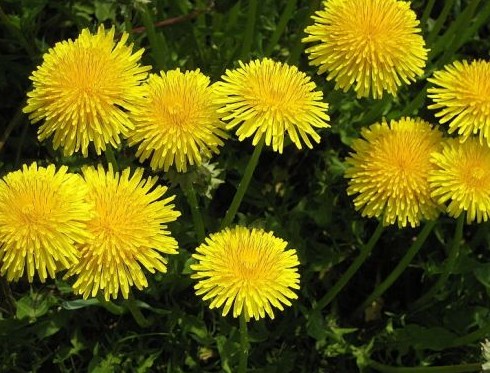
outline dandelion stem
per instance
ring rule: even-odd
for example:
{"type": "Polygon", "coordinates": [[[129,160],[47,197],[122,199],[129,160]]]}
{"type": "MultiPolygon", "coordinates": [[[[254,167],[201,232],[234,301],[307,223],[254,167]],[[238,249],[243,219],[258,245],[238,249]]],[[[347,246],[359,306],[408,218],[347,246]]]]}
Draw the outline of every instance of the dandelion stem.
{"type": "Polygon", "coordinates": [[[244,174],[228,210],[221,224],[221,229],[225,228],[231,224],[238,210],[244,196],[247,190],[255,169],[258,163],[259,158],[264,144],[264,139],[262,139],[256,146],[252,155],[246,167],[244,174]]]}
{"type": "Polygon", "coordinates": [[[205,236],[205,228],[203,218],[201,212],[199,208],[197,197],[192,181],[188,175],[184,175],[181,185],[191,210],[192,218],[198,241],[203,243],[205,236]]]}
{"type": "Polygon", "coordinates": [[[373,368],[382,373],[458,373],[473,372],[477,372],[481,370],[481,363],[477,363],[456,365],[443,366],[425,367],[396,367],[385,365],[375,361],[369,361],[369,366],[373,368]]]}
{"type": "Polygon", "coordinates": [[[240,351],[239,362],[238,373],[245,373],[247,370],[247,363],[249,351],[249,346],[247,326],[247,322],[245,318],[245,313],[244,315],[243,311],[239,318],[240,320],[240,351]]]}
{"type": "Polygon", "coordinates": [[[105,300],[103,296],[99,293],[96,297],[96,298],[99,302],[101,306],[103,306],[106,310],[115,315],[122,315],[124,312],[124,308],[117,305],[110,301],[105,300]]]}
{"type": "Polygon", "coordinates": [[[360,313],[368,306],[382,295],[399,277],[410,263],[413,258],[419,251],[436,224],[436,220],[427,222],[422,230],[398,264],[395,268],[382,283],[378,285],[368,297],[355,311],[355,315],[360,313]]]}
{"type": "Polygon", "coordinates": [[[138,325],[143,328],[145,328],[151,325],[151,322],[145,318],[140,309],[137,305],[135,300],[134,298],[130,296],[125,302],[125,304],[126,308],[130,311],[138,325]]]}
{"type": "Polygon", "coordinates": [[[457,221],[453,239],[444,267],[443,271],[441,275],[435,284],[420,298],[413,304],[413,309],[420,307],[424,305],[435,296],[438,292],[444,285],[447,281],[453,270],[459,253],[459,250],[463,235],[463,230],[465,215],[464,211],[458,218],[457,221]]]}
{"type": "Polygon", "coordinates": [[[369,240],[367,244],[362,246],[360,250],[360,254],[358,256],[335,284],[317,303],[314,307],[317,310],[321,310],[329,304],[344,287],[353,276],[359,269],[368,257],[372,251],[375,245],[379,239],[383,230],[383,225],[381,221],[380,221],[375,231],[369,240]]]}

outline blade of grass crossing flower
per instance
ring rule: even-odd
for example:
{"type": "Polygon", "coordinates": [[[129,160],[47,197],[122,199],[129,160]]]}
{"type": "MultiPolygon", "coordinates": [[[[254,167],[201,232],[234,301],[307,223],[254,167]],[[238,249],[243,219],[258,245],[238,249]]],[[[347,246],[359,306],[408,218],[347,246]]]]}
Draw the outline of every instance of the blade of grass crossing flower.
{"type": "Polygon", "coordinates": [[[258,2],[257,0],[249,0],[248,3],[247,20],[244,38],[240,55],[241,60],[245,61],[250,59],[250,54],[254,35],[255,27],[255,23],[257,10],[258,2]]]}
{"type": "Polygon", "coordinates": [[[246,167],[244,174],[228,210],[221,224],[220,229],[223,229],[231,224],[238,210],[242,200],[247,190],[255,169],[258,163],[260,156],[264,143],[264,139],[262,139],[256,146],[252,155],[246,167]]]}
{"type": "Polygon", "coordinates": [[[383,226],[382,222],[379,222],[378,226],[373,234],[367,244],[362,246],[359,256],[355,259],[346,271],[335,284],[317,303],[314,307],[317,310],[321,310],[328,305],[345,286],[348,282],[354,275],[359,269],[369,256],[380,237],[383,230],[383,226]]]}
{"type": "Polygon", "coordinates": [[[404,271],[421,248],[436,224],[437,220],[427,221],[422,230],[395,268],[382,283],[378,285],[375,289],[359,307],[358,307],[354,313],[355,316],[360,313],[365,309],[374,301],[384,294],[399,277],[404,271]]]}
{"type": "Polygon", "coordinates": [[[292,17],[296,8],[297,0],[288,0],[286,5],[274,32],[271,37],[265,49],[264,56],[270,56],[274,48],[277,44],[281,36],[286,28],[287,24],[292,17]]]}
{"type": "Polygon", "coordinates": [[[432,299],[445,284],[446,283],[454,268],[456,261],[458,257],[460,247],[463,236],[463,231],[464,221],[466,217],[466,213],[462,213],[458,218],[456,222],[456,226],[453,239],[451,246],[449,250],[448,256],[444,265],[443,271],[439,278],[432,288],[413,304],[413,308],[417,308],[422,306],[432,299]]]}
{"type": "Polygon", "coordinates": [[[164,70],[166,66],[166,55],[168,55],[165,40],[161,34],[157,33],[153,23],[153,19],[147,6],[145,5],[141,5],[141,15],[143,23],[146,29],[146,31],[150,44],[152,57],[155,62],[155,68],[158,70],[164,70]]]}

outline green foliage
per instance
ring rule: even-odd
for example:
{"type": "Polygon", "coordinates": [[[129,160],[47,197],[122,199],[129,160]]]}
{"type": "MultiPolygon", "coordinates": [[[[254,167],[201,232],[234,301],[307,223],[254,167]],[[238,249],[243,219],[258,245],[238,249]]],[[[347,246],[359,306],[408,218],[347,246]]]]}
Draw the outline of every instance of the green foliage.
{"type": "MultiPolygon", "coordinates": [[[[443,287],[429,300],[420,305],[415,302],[430,289],[442,272],[456,224],[451,218],[441,218],[420,252],[392,287],[360,315],[353,311],[396,266],[420,230],[387,228],[364,266],[326,309],[316,310],[314,305],[336,282],[374,231],[377,222],[360,218],[346,192],[343,161],[361,128],[382,119],[414,114],[435,123],[434,115],[427,110],[426,79],[402,88],[397,98],[386,97],[382,100],[358,99],[350,92],[339,92],[309,65],[301,42],[304,27],[311,23],[310,15],[321,6],[319,0],[258,1],[230,0],[137,0],[133,1],[93,0],[2,0],[0,10],[0,177],[28,162],[66,164],[75,172],[85,163],[106,162],[92,153],[88,160],[77,156],[67,158],[52,150],[49,142],[39,144],[34,127],[21,112],[30,86],[29,75],[42,61],[42,54],[58,41],[76,37],[80,29],[102,23],[130,32],[136,48],[145,48],[144,61],[157,69],[199,69],[215,80],[241,60],[266,56],[295,65],[307,72],[324,92],[333,128],[321,132],[322,142],[312,150],[300,151],[293,146],[286,146],[282,155],[264,150],[237,217],[240,223],[272,230],[298,250],[300,260],[301,288],[298,301],[274,319],[249,323],[251,346],[249,365],[252,372],[341,372],[370,371],[370,359],[386,364],[419,367],[480,362],[480,342],[490,334],[490,252],[490,231],[488,223],[464,227],[464,237],[451,273],[443,287]]],[[[198,243],[186,198],[178,186],[182,177],[171,172],[160,177],[177,196],[176,203],[183,216],[169,227],[181,246],[179,255],[170,258],[168,273],[149,276],[149,289],[135,292],[135,305],[150,323],[145,329],[138,325],[124,301],[109,305],[96,299],[82,300],[71,294],[70,284],[62,281],[29,284],[23,281],[10,284],[0,277],[0,372],[234,372],[238,363],[239,330],[237,320],[211,309],[195,295],[189,273],[190,257],[198,243]]],[[[438,68],[457,59],[490,58],[490,1],[464,0],[435,1],[413,0],[411,6],[422,20],[421,26],[430,51],[425,78],[438,68]]],[[[207,233],[216,231],[229,206],[252,151],[252,145],[231,139],[212,163],[190,171],[195,183],[207,233]]],[[[136,165],[134,150],[124,145],[115,153],[119,166],[136,165]]]]}

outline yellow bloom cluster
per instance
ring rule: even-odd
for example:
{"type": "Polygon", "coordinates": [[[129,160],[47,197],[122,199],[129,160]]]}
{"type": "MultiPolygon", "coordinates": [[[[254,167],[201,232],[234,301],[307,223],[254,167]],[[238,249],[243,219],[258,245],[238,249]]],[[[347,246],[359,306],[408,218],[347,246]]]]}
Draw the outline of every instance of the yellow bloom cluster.
{"type": "MultiPolygon", "coordinates": [[[[227,70],[215,83],[198,69],[190,71],[172,70],[149,73],[151,67],[141,65],[142,48],[134,53],[126,32],[116,38],[114,28],[107,30],[101,25],[94,35],[86,28],[76,40],[61,41],[45,54],[43,62],[31,76],[33,86],[24,109],[33,123],[41,122],[37,135],[40,141],[51,138],[54,149],[61,148],[66,157],[78,152],[87,158],[92,143],[98,156],[109,147],[119,147],[123,139],[136,148],[136,157],[154,170],[186,172],[218,153],[229,137],[227,130],[235,129],[239,142],[251,137],[252,145],[264,144],[280,154],[289,140],[299,149],[321,142],[321,131],[329,127],[328,104],[312,79],[296,67],[267,58],[238,63],[238,68],[227,70]]],[[[172,203],[174,196],[164,198],[167,188],[157,185],[156,177],[143,177],[143,169],[116,171],[112,168],[84,166],[81,175],[69,173],[67,167],[38,167],[36,163],[6,175],[0,182],[0,273],[15,281],[26,273],[31,283],[36,272],[42,282],[64,269],[68,278],[75,277],[73,290],[85,298],[102,293],[105,298],[128,297],[132,286],[141,289],[149,285],[144,272],[166,272],[167,254],[177,254],[177,243],[166,227],[180,215],[172,203]]],[[[461,139],[444,139],[439,128],[420,118],[405,117],[388,122],[384,120],[361,130],[361,138],[352,142],[352,151],[346,159],[347,194],[354,196],[354,206],[363,216],[380,218],[384,225],[417,226],[424,219],[435,219],[443,210],[455,217],[467,210],[467,222],[488,220],[490,208],[490,62],[481,61],[456,61],[427,80],[435,86],[427,90],[442,125],[449,122],[449,133],[457,132],[461,139]]],[[[312,16],[314,23],[306,28],[304,42],[315,43],[306,50],[311,63],[345,92],[352,88],[358,97],[382,98],[385,93],[396,95],[399,87],[423,75],[428,52],[409,2],[397,0],[323,0],[323,8],[312,16]]],[[[210,302],[210,308],[223,308],[222,314],[252,318],[274,317],[273,309],[291,305],[299,287],[298,258],[295,250],[286,250],[286,242],[263,230],[237,227],[212,234],[195,250],[192,267],[196,293],[210,302]]]]}
{"type": "Polygon", "coordinates": [[[24,165],[22,170],[11,172],[0,180],[0,245],[1,275],[6,274],[8,280],[18,280],[27,271],[28,281],[32,282],[36,271],[43,283],[49,274],[52,279],[59,270],[68,269],[67,276],[78,275],[73,289],[85,297],[98,295],[99,291],[107,298],[116,298],[120,291],[125,299],[129,296],[129,287],[135,285],[139,290],[148,285],[141,266],[152,272],[165,272],[167,260],[162,254],[176,254],[177,242],[169,234],[166,224],[176,219],[180,214],[171,203],[174,195],[161,200],[168,188],[156,185],[156,178],[143,178],[143,169],[137,169],[132,174],[129,168],[115,173],[110,166],[107,172],[101,167],[87,167],[83,169],[83,176],[71,173],[63,166],[56,170],[55,166],[39,167],[34,162],[31,166],[24,165]]]}
{"type": "Polygon", "coordinates": [[[153,170],[162,169],[167,172],[172,165],[179,172],[186,172],[189,165],[198,165],[218,152],[227,136],[225,129],[241,124],[237,132],[240,141],[255,133],[253,144],[257,144],[262,137],[276,151],[282,152],[285,134],[301,149],[300,139],[311,149],[311,138],[318,143],[321,137],[313,128],[328,128],[327,104],[322,102],[323,94],[309,78],[295,67],[268,59],[254,61],[246,65],[240,62],[240,68],[226,72],[221,81],[211,85],[210,79],[198,70],[182,72],[178,69],[148,75],[149,66],[140,66],[141,49],[132,54],[132,45],[125,45],[129,35],[124,32],[118,42],[114,42],[115,28],[107,31],[101,25],[95,35],[84,29],[75,41],[69,40],[58,43],[45,54],[43,63],[31,76],[34,89],[28,93],[27,105],[24,109],[33,123],[44,121],[38,132],[40,142],[52,136],[53,149],[63,148],[63,153],[68,156],[80,150],[85,158],[89,152],[89,146],[92,142],[98,155],[108,146],[119,147],[122,137],[128,139],[130,145],[138,145],[136,156],[143,162],[151,157],[150,165],[153,170]],[[222,120],[232,121],[226,125],[222,120]]]}

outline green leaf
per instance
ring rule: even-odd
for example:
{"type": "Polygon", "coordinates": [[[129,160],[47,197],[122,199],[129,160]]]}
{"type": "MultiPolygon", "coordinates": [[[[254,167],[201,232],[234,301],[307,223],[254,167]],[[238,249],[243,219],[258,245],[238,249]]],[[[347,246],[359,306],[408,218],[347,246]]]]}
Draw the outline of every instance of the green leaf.
{"type": "Polygon", "coordinates": [[[86,300],[82,299],[79,299],[71,301],[66,301],[62,302],[61,307],[67,310],[74,310],[92,306],[100,306],[100,303],[98,299],[94,298],[91,298],[86,300]]]}
{"type": "Polygon", "coordinates": [[[16,316],[19,320],[28,319],[34,321],[47,313],[51,305],[55,304],[56,300],[50,296],[45,296],[34,293],[23,297],[16,302],[16,316]]]}

